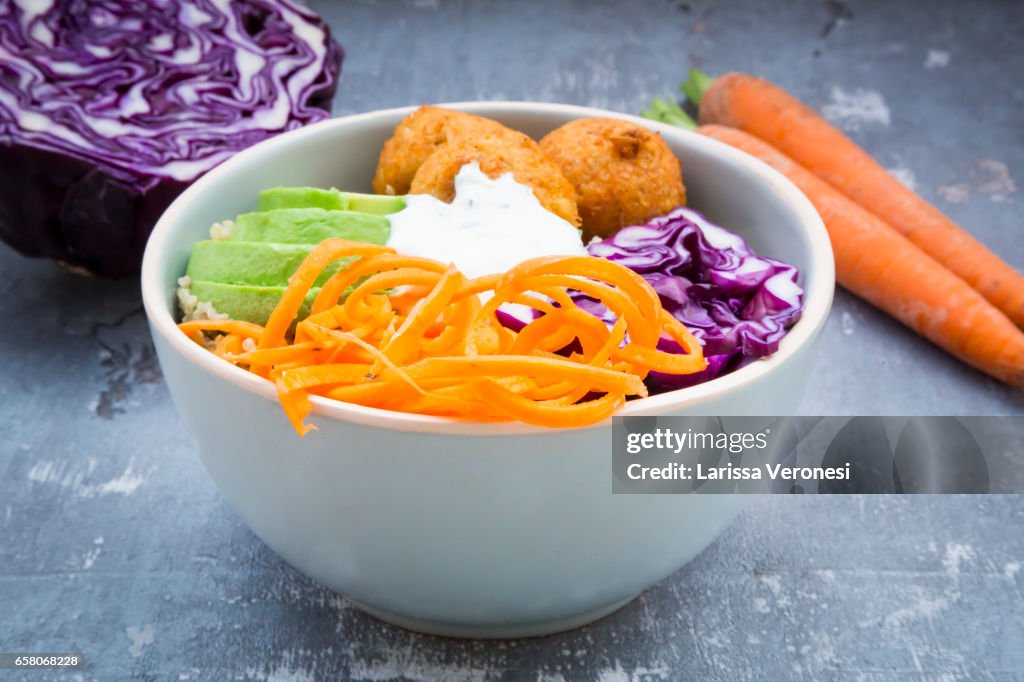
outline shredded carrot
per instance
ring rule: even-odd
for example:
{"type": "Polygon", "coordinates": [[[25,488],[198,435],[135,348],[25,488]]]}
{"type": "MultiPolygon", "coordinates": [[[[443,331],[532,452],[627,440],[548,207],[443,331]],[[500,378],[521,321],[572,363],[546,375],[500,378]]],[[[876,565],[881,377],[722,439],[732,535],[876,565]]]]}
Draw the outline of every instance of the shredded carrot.
{"type": "Polygon", "coordinates": [[[207,319],[208,320],[191,320],[178,325],[181,330],[190,335],[195,332],[220,332],[228,334],[235,334],[248,338],[258,338],[265,329],[259,325],[247,321],[207,319]]]}
{"type": "Polygon", "coordinates": [[[416,304],[383,349],[384,355],[396,362],[403,362],[415,356],[417,344],[421,342],[428,327],[439,317],[454,295],[464,283],[465,279],[452,265],[438,281],[436,287],[416,304]]]}
{"type": "Polygon", "coordinates": [[[179,325],[182,331],[226,360],[274,382],[285,414],[300,436],[315,428],[304,423],[315,395],[369,407],[477,421],[519,421],[549,427],[580,427],[606,420],[631,396],[647,396],[644,379],[650,371],[683,374],[698,372],[707,366],[699,343],[686,327],[663,309],[656,293],[639,275],[616,263],[593,257],[546,257],[529,260],[503,274],[467,279],[457,269],[432,260],[400,255],[386,247],[330,238],[314,248],[290,279],[287,289],[264,327],[238,320],[189,321],[179,325]],[[341,258],[344,265],[324,283],[308,317],[297,320],[300,306],[323,269],[341,258]],[[497,311],[509,303],[533,309],[533,319],[516,332],[502,325],[497,311]],[[617,319],[610,325],[575,305],[573,291],[600,301],[617,319]],[[657,350],[661,338],[673,340],[684,350],[678,355],[657,350]]]}
{"type": "Polygon", "coordinates": [[[269,367],[287,362],[293,361],[299,358],[311,355],[313,351],[328,349],[333,350],[330,345],[311,341],[300,343],[296,343],[289,346],[267,349],[259,349],[240,353],[232,354],[231,361],[237,364],[262,365],[269,367]]]}
{"type": "Polygon", "coordinates": [[[362,256],[393,252],[387,247],[335,238],[329,238],[320,243],[304,260],[298,269],[289,279],[289,284],[275,309],[268,320],[258,343],[260,348],[286,345],[285,334],[296,316],[306,296],[317,278],[328,265],[337,260],[349,256],[362,256]]]}
{"type": "Polygon", "coordinates": [[[321,312],[337,304],[346,290],[361,278],[369,274],[405,267],[417,268],[421,270],[443,273],[445,269],[443,264],[423,258],[403,256],[391,253],[382,254],[363,258],[336,273],[324,283],[312,307],[312,313],[321,312]]]}
{"type": "Polygon", "coordinates": [[[525,398],[503,387],[489,379],[482,379],[477,384],[478,390],[484,398],[518,420],[547,427],[568,427],[577,426],[581,423],[595,423],[608,418],[625,402],[625,395],[610,393],[591,401],[568,405],[551,403],[556,401],[536,401],[525,398]]]}

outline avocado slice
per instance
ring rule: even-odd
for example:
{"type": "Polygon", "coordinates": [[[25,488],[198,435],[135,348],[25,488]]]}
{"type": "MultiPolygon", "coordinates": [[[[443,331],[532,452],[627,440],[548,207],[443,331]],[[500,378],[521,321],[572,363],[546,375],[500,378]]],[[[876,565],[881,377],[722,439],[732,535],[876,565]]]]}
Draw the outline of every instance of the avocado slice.
{"type": "MultiPolygon", "coordinates": [[[[186,274],[194,281],[201,281],[262,286],[287,286],[289,277],[295,272],[312,249],[313,245],[206,240],[195,243],[188,265],[186,274]]],[[[319,286],[344,265],[353,260],[349,258],[332,262],[316,280],[315,285],[319,286]]]]}
{"type": "Polygon", "coordinates": [[[277,187],[263,190],[259,193],[258,211],[266,211],[284,208],[319,208],[327,210],[345,210],[350,208],[347,198],[337,189],[324,189],[312,187],[277,187]]]}
{"type": "Polygon", "coordinates": [[[365,194],[349,192],[339,192],[346,201],[348,210],[378,215],[390,214],[403,210],[406,205],[404,196],[365,194]]]}
{"type": "MultiPolygon", "coordinates": [[[[262,286],[226,284],[218,282],[192,280],[191,291],[200,301],[209,302],[217,312],[226,314],[232,319],[249,321],[261,325],[265,324],[284,293],[285,286],[262,286]]],[[[297,317],[301,319],[307,317],[312,304],[320,290],[314,286],[307,295],[297,317]]]]}
{"type": "Polygon", "coordinates": [[[242,242],[266,242],[296,244],[316,244],[330,237],[339,237],[351,240],[384,245],[390,235],[390,222],[383,216],[345,210],[327,210],[320,208],[282,208],[265,211],[241,214],[235,220],[228,240],[242,242]]]}
{"type": "Polygon", "coordinates": [[[403,196],[369,194],[341,191],[334,188],[326,189],[311,187],[275,187],[260,192],[257,211],[266,211],[285,208],[319,208],[327,210],[347,210],[377,215],[383,215],[397,212],[405,208],[405,200],[403,196]]]}

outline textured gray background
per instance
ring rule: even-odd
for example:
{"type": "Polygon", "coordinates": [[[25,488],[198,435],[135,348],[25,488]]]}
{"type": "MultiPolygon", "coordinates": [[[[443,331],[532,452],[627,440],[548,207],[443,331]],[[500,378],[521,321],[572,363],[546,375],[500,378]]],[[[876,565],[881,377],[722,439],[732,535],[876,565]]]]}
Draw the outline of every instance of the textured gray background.
{"type": "MultiPolygon", "coordinates": [[[[612,617],[576,632],[535,640],[483,643],[439,639],[403,632],[365,616],[287,567],[243,527],[206,478],[164,388],[142,318],[136,283],[84,280],[0,249],[0,650],[78,650],[94,661],[80,679],[429,680],[620,680],[827,678],[878,680],[1024,679],[1024,532],[1024,502],[1019,498],[759,498],[737,524],[698,559],[612,617]]],[[[408,2],[316,2],[349,52],[336,114],[430,101],[507,98],[569,102],[636,112],[652,97],[671,94],[692,63],[715,73],[735,68],[766,75],[829,114],[882,161],[1020,268],[1024,265],[1016,180],[1024,177],[1024,5],[1012,2],[849,3],[829,2],[456,2],[415,0],[408,2]]],[[[960,365],[868,307],[840,291],[802,411],[807,414],[1021,414],[1023,397],[960,365]]],[[[0,673],[2,679],[75,679],[75,675],[0,673]]]]}

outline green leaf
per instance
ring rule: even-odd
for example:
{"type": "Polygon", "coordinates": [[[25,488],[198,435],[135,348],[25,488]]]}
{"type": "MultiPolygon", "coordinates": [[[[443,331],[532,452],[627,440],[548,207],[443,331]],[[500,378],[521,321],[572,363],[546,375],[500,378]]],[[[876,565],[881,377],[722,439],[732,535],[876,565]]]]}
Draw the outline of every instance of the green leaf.
{"type": "Polygon", "coordinates": [[[687,80],[680,85],[680,90],[686,95],[687,99],[695,105],[699,105],[704,94],[714,81],[712,77],[696,69],[691,69],[687,80]]]}

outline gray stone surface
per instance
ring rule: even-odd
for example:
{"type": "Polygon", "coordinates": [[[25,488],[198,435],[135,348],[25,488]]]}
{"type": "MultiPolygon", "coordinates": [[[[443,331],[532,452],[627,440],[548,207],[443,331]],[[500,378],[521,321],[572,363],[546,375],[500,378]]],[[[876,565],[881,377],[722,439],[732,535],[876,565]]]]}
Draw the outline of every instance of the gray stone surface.
{"type": "MultiPolygon", "coordinates": [[[[618,613],[592,626],[554,637],[508,642],[463,642],[416,635],[378,623],[284,565],[239,522],[205,476],[166,392],[148,338],[135,283],[84,280],[0,248],[0,632],[0,650],[79,650],[94,663],[79,679],[603,680],[836,678],[873,680],[1024,679],[1024,532],[1024,504],[1019,497],[758,498],[740,521],[698,559],[618,613]]],[[[1013,2],[840,3],[836,2],[455,2],[418,0],[407,2],[314,3],[330,20],[349,53],[335,111],[338,115],[418,102],[508,98],[562,101],[636,112],[653,96],[671,94],[691,63],[716,72],[736,68],[767,75],[834,118],[881,160],[1019,267],[1024,266],[1019,203],[1013,181],[1024,176],[1024,8],[1013,2]]],[[[852,297],[840,292],[826,332],[816,374],[801,410],[807,414],[1021,414],[1022,396],[958,364],[852,297]]],[[[76,679],[74,674],[5,672],[2,679],[76,679]]]]}

